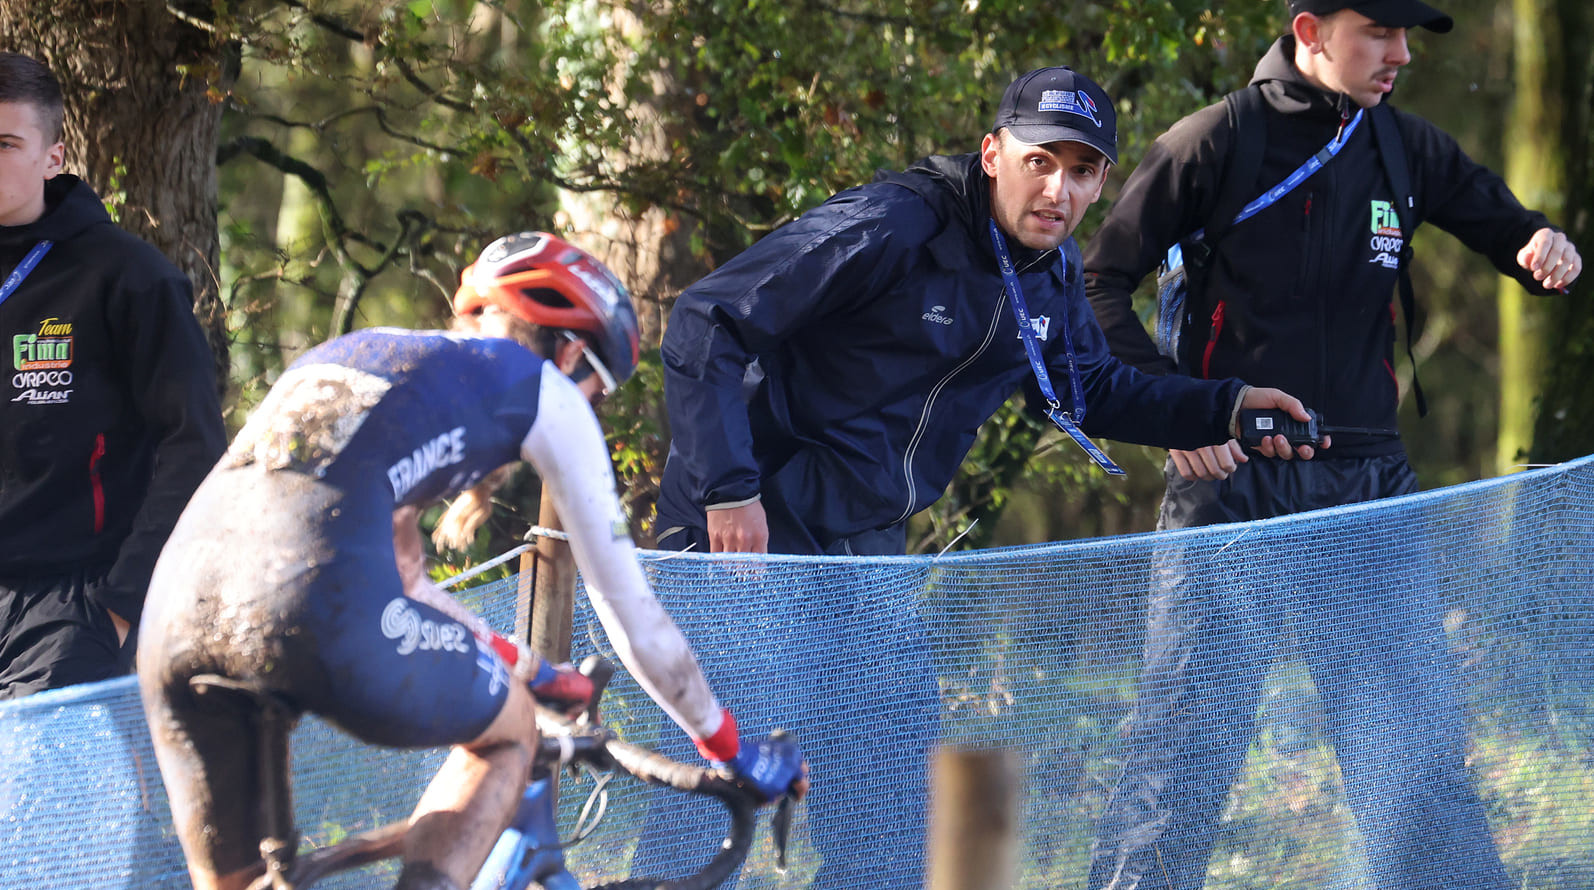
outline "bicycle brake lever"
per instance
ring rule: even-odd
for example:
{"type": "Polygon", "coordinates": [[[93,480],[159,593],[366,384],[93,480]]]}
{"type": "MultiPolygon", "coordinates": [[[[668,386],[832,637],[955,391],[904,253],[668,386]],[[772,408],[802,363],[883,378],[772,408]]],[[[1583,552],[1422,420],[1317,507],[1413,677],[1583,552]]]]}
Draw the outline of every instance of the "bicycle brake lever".
{"type": "Polygon", "coordinates": [[[782,797],[777,804],[771,820],[771,831],[776,859],[776,868],[782,875],[787,872],[787,848],[794,803],[793,797],[789,794],[782,797]]]}
{"type": "MultiPolygon", "coordinates": [[[[787,849],[795,798],[792,793],[787,793],[780,798],[775,807],[771,820],[771,833],[776,859],[776,868],[782,875],[787,872],[787,849]]],[[[776,728],[771,734],[772,739],[789,739],[791,734],[783,729],[776,728]]]]}
{"type": "Polygon", "coordinates": [[[601,656],[595,653],[586,657],[579,666],[578,671],[591,680],[593,688],[592,697],[583,716],[586,723],[596,724],[599,720],[599,703],[607,683],[611,680],[614,673],[614,665],[601,656]]]}

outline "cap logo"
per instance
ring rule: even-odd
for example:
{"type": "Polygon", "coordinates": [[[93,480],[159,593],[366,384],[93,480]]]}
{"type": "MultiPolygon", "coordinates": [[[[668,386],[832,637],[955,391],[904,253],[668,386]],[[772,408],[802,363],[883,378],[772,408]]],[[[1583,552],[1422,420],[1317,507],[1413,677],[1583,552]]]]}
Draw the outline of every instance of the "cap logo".
{"type": "Polygon", "coordinates": [[[1059,90],[1044,90],[1037,108],[1038,112],[1063,112],[1084,117],[1092,122],[1099,129],[1102,125],[1097,116],[1097,107],[1091,98],[1083,91],[1059,90]]]}

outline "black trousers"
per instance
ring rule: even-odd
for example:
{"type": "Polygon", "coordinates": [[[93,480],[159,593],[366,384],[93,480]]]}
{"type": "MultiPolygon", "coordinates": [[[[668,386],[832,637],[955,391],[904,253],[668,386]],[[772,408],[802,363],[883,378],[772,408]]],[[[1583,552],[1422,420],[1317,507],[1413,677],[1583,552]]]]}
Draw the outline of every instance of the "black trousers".
{"type": "Polygon", "coordinates": [[[118,643],[116,631],[109,612],[98,604],[92,594],[105,581],[106,567],[53,575],[0,578],[0,699],[18,698],[40,691],[107,679],[126,674],[130,671],[136,633],[130,633],[125,646],[118,643]]]}

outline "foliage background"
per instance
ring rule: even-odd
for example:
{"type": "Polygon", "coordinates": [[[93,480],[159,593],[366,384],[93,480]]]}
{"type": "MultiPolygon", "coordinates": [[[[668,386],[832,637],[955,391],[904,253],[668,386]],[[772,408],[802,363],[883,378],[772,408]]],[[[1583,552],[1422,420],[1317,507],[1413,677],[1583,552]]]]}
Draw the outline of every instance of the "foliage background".
{"type": "MultiPolygon", "coordinates": [[[[160,244],[166,204],[215,213],[214,261],[191,272],[211,303],[202,312],[228,365],[227,404],[234,429],[287,361],[310,344],[360,325],[444,326],[458,271],[494,236],[525,228],[556,230],[605,257],[633,287],[649,348],[656,345],[675,293],[761,235],[841,189],[927,154],[973,151],[1011,77],[1039,65],[1070,64],[1103,83],[1118,103],[1122,163],[1078,235],[1085,240],[1148,144],[1174,120],[1240,86],[1287,20],[1283,0],[1218,5],[1190,0],[1113,0],[1044,5],[1012,0],[689,0],[682,2],[395,0],[98,0],[64,4],[0,0],[0,40],[46,58],[68,84],[70,157],[131,227],[160,244]],[[176,93],[221,112],[206,126],[176,121],[150,137],[112,98],[144,92],[176,93]],[[199,146],[202,171],[140,152],[139,138],[199,146]],[[177,186],[208,174],[213,188],[177,186]]],[[[1413,33],[1414,64],[1402,74],[1396,101],[1447,128],[1478,160],[1505,170],[1507,148],[1565,174],[1533,202],[1580,234],[1587,231],[1589,14],[1577,1],[1453,0],[1454,34],[1413,33]],[[1526,93],[1558,109],[1555,127],[1510,126],[1526,93]],[[1545,53],[1549,82],[1523,83],[1522,61],[1545,53]],[[1515,39],[1528,21],[1542,40],[1515,39]]],[[[1553,415],[1539,420],[1539,458],[1583,453],[1581,378],[1501,376],[1495,273],[1441,231],[1420,232],[1414,274],[1423,311],[1418,352],[1433,409],[1427,419],[1404,418],[1414,463],[1429,487],[1492,475],[1510,465],[1496,457],[1502,385],[1514,407],[1553,393],[1553,415]]],[[[991,421],[948,497],[914,521],[913,549],[930,551],[1140,531],[1151,529],[1161,488],[1159,451],[1112,444],[1130,479],[1108,480],[1022,415],[1007,410],[991,421]]],[[[652,498],[668,434],[654,352],[605,417],[641,542],[649,541],[652,498]]],[[[1542,322],[1527,350],[1581,356],[1589,314],[1575,297],[1527,304],[1542,322]]],[[[482,554],[511,547],[536,508],[534,481],[507,491],[502,514],[477,545],[482,554]]]]}

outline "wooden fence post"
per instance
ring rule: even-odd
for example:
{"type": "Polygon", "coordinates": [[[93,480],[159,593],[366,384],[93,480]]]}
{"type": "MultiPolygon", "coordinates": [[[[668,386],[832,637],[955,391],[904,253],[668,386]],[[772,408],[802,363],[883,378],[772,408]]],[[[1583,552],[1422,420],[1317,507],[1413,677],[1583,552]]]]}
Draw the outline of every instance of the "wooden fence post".
{"type": "Polygon", "coordinates": [[[933,763],[927,873],[929,890],[1008,890],[1014,885],[1019,836],[1018,825],[1021,772],[1016,752],[1005,749],[969,749],[943,747],[936,752],[933,763]]]}
{"type": "MultiPolygon", "coordinates": [[[[566,540],[545,533],[536,535],[535,548],[522,555],[520,580],[517,586],[517,635],[526,640],[532,650],[553,663],[570,660],[574,594],[576,574],[572,551],[566,540]]],[[[548,492],[548,487],[543,485],[538,523],[542,530],[559,533],[563,526],[548,492]]]]}

